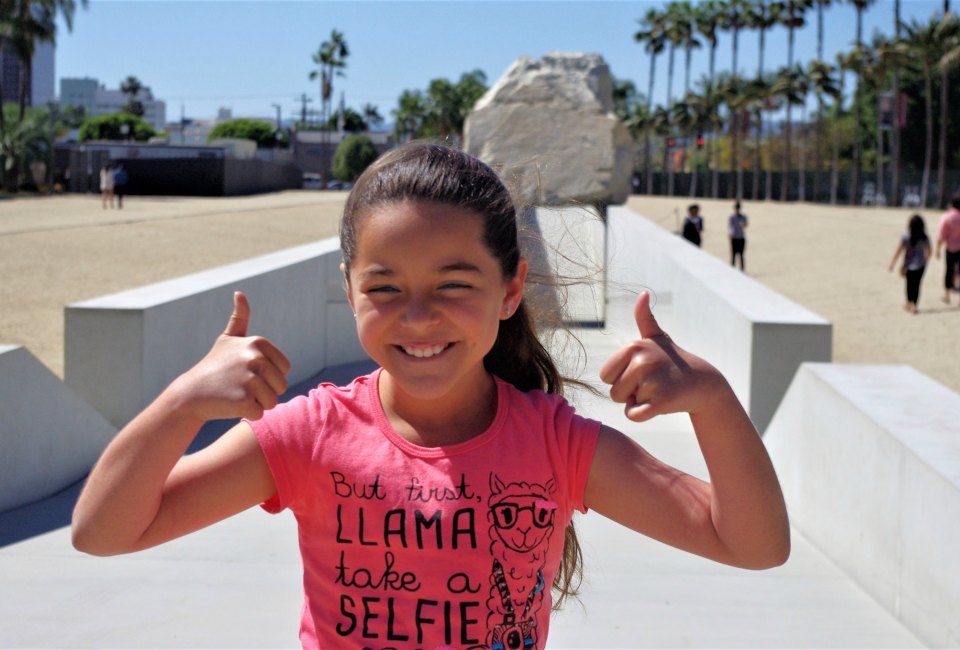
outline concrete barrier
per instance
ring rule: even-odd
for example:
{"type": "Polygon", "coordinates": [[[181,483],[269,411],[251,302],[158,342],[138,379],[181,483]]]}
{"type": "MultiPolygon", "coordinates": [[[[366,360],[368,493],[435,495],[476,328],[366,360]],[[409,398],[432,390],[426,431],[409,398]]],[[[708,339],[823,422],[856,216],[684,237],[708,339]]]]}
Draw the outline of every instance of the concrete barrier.
{"type": "Polygon", "coordinates": [[[69,389],[24,347],[0,345],[0,478],[0,513],[27,504],[56,493],[83,477],[88,471],[117,429],[69,389]]]}
{"type": "Polygon", "coordinates": [[[67,306],[65,313],[65,383],[119,429],[154,399],[170,381],[200,360],[225,326],[232,309],[233,291],[243,290],[250,300],[252,317],[249,333],[267,337],[287,355],[293,366],[288,378],[291,384],[307,379],[324,367],[366,358],[357,338],[355,324],[343,290],[338,239],[332,238],[179,278],[67,306]]]}
{"type": "Polygon", "coordinates": [[[871,366],[802,364],[764,437],[779,474],[793,525],[930,647],[960,647],[960,555],[956,551],[960,528],[960,395],[907,366],[871,366]]]}
{"type": "MultiPolygon", "coordinates": [[[[797,368],[804,361],[826,362],[831,360],[832,326],[827,320],[788,299],[625,207],[609,207],[608,212],[608,295],[613,297],[633,294],[645,288],[654,293],[654,312],[661,325],[680,344],[714,364],[725,374],[759,430],[763,432],[770,421],[797,368]]],[[[632,318],[632,310],[624,305],[610,306],[608,318],[632,318]]]]}

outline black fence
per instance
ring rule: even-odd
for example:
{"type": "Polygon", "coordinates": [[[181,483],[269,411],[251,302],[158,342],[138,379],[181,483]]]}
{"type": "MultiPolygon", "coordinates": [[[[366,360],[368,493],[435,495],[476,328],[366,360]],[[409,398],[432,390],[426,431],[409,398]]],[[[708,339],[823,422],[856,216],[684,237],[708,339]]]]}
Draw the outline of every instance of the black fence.
{"type": "Polygon", "coordinates": [[[111,157],[106,151],[81,149],[58,149],[55,170],[55,179],[67,192],[99,193],[99,174],[103,164],[122,165],[128,176],[128,182],[122,190],[125,195],[222,196],[247,195],[302,187],[302,172],[296,164],[250,159],[233,159],[220,156],[175,158],[137,158],[111,157]]]}
{"type": "MultiPolygon", "coordinates": [[[[832,200],[830,171],[819,172],[819,184],[816,171],[790,172],[785,176],[782,172],[758,173],[743,171],[740,183],[740,196],[745,200],[780,200],[784,177],[789,179],[786,200],[829,204],[832,200]]],[[[737,173],[717,172],[715,183],[712,171],[694,173],[687,172],[671,174],[660,172],[654,172],[648,189],[646,175],[640,172],[635,179],[633,193],[683,197],[732,199],[737,196],[737,173]]],[[[882,190],[874,170],[868,170],[860,174],[859,190],[855,202],[851,194],[851,175],[848,171],[837,173],[836,204],[841,205],[894,205],[892,198],[892,176],[888,171],[884,176],[882,190]]],[[[901,173],[898,206],[921,208],[922,171],[907,170],[901,173]]],[[[945,176],[944,201],[960,189],[960,170],[948,170],[945,176]]],[[[937,208],[938,187],[934,170],[927,185],[926,208],[937,208]]]]}

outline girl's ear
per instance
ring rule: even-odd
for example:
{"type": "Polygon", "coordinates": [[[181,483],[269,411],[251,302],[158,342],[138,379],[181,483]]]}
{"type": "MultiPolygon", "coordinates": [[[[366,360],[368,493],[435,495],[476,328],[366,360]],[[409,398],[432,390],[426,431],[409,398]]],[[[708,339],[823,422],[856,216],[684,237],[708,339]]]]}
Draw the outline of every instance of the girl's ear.
{"type": "Polygon", "coordinates": [[[341,262],[338,269],[341,271],[343,279],[343,288],[347,299],[352,311],[356,316],[356,309],[353,303],[352,295],[350,289],[350,285],[349,276],[346,269],[345,263],[341,262]]]}
{"type": "Polygon", "coordinates": [[[503,301],[501,313],[508,319],[517,309],[523,297],[526,278],[528,271],[528,264],[525,258],[521,258],[518,264],[517,271],[514,276],[506,281],[506,292],[503,301]]]}

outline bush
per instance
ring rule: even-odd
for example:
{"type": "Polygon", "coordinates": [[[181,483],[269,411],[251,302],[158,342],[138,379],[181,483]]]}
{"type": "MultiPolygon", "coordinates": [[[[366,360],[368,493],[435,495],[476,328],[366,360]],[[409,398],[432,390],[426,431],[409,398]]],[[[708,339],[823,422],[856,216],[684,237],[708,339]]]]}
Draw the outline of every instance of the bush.
{"type": "Polygon", "coordinates": [[[272,123],[263,120],[242,118],[227,121],[216,125],[208,137],[208,141],[224,138],[239,138],[255,141],[258,147],[271,148],[286,146],[288,141],[285,133],[276,129],[272,123]]]}
{"type": "Polygon", "coordinates": [[[130,113],[112,113],[93,117],[84,121],[80,127],[78,137],[80,143],[89,140],[125,140],[131,138],[137,141],[146,141],[156,133],[153,127],[146,121],[130,113]],[[126,133],[123,132],[126,125],[126,133]]]}
{"type": "Polygon", "coordinates": [[[378,158],[379,154],[371,139],[364,135],[351,135],[345,137],[337,148],[332,161],[332,174],[337,180],[352,182],[373,162],[378,158]]]}

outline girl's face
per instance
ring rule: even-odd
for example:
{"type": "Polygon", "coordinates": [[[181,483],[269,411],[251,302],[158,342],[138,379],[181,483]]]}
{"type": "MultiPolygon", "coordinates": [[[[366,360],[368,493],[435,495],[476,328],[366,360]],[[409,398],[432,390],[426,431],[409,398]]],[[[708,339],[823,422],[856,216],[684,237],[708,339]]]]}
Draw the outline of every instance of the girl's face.
{"type": "Polygon", "coordinates": [[[398,391],[396,397],[418,400],[465,399],[478,395],[491,384],[482,361],[495,342],[501,318],[505,318],[507,307],[512,314],[521,300],[527,265],[522,260],[515,278],[504,279],[498,261],[483,243],[483,217],[471,211],[443,204],[405,201],[377,208],[362,221],[357,240],[356,254],[347,277],[347,296],[357,316],[358,333],[364,349],[385,369],[390,389],[398,391]]]}

